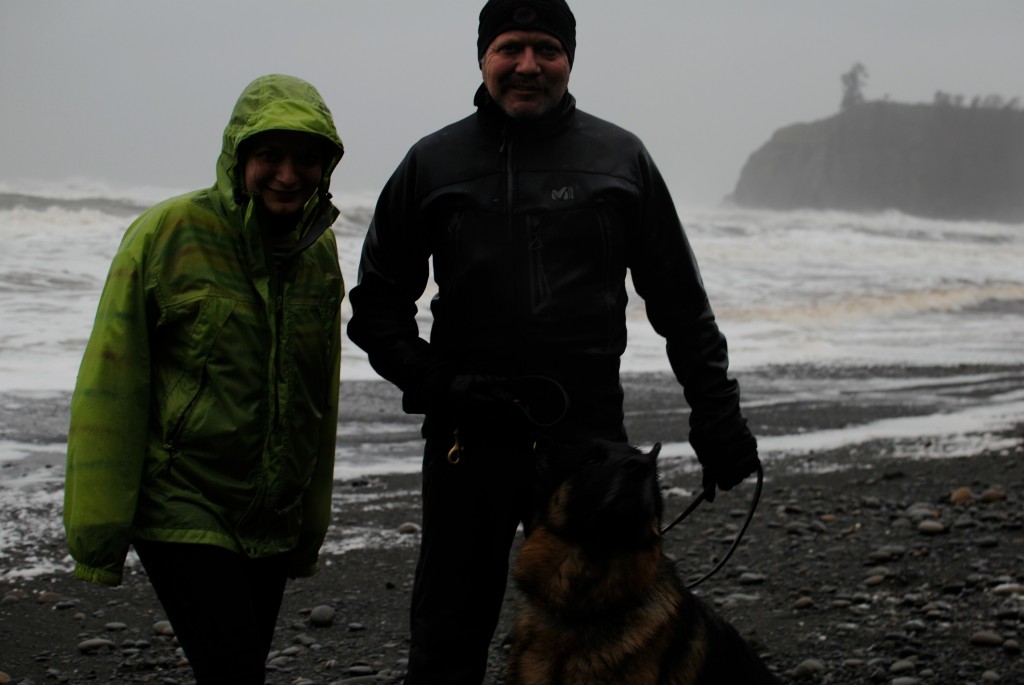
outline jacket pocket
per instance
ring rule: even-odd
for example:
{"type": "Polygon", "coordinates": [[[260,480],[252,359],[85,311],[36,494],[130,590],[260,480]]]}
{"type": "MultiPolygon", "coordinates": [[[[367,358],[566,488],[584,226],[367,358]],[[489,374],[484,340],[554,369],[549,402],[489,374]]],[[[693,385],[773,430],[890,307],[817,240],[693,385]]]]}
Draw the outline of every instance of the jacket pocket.
{"type": "Polygon", "coordinates": [[[187,439],[190,431],[190,423],[202,399],[209,382],[206,366],[220,333],[235,307],[235,302],[227,298],[204,298],[182,307],[196,308],[193,321],[189,329],[184,351],[166,356],[181,369],[178,378],[168,390],[165,401],[165,409],[162,421],[166,445],[171,449],[187,439]]]}

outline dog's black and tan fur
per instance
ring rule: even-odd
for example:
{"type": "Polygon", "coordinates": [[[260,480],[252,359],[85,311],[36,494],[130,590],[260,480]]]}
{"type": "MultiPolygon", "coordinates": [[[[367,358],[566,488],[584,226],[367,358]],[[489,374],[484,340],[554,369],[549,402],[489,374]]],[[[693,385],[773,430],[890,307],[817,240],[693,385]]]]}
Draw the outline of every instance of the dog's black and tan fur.
{"type": "Polygon", "coordinates": [[[624,444],[594,441],[570,447],[550,448],[539,457],[538,504],[513,574],[522,596],[509,666],[510,683],[517,685],[754,685],[778,682],[738,632],[684,587],[669,560],[663,556],[660,533],[662,502],[656,467],[658,445],[649,454],[624,444]]]}

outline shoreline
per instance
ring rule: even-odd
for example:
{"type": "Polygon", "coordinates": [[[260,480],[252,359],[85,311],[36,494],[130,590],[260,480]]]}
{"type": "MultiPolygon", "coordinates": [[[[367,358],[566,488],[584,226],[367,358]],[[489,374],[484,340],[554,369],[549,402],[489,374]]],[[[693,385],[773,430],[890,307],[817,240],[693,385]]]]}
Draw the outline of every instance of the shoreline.
{"type": "MultiPolygon", "coordinates": [[[[974,407],[1015,406],[1024,383],[1024,366],[971,365],[954,367],[770,368],[740,375],[746,413],[756,435],[766,443],[839,430],[858,431],[854,442],[780,453],[765,452],[765,491],[749,532],[726,567],[697,591],[765,653],[784,682],[881,683],[906,674],[922,683],[980,682],[990,672],[1011,683],[1024,674],[1020,645],[1024,631],[1024,417],[997,429],[957,439],[963,426],[949,419],[974,407]],[[889,421],[909,422],[910,432],[865,437],[862,428],[889,421]],[[971,495],[956,505],[950,495],[965,488],[971,495]],[[941,532],[921,532],[924,523],[941,526],[941,532]]],[[[124,585],[114,590],[71,579],[59,517],[67,397],[0,394],[0,440],[35,446],[39,462],[0,461],[3,526],[0,548],[0,670],[14,682],[31,681],[187,684],[193,682],[170,637],[153,631],[163,614],[138,564],[128,566],[124,585]],[[81,651],[85,640],[103,640],[102,646],[81,651]],[[11,575],[14,568],[36,568],[39,573],[11,575]]],[[[408,603],[417,552],[420,499],[418,469],[404,474],[370,474],[336,481],[334,518],[322,555],[322,571],[313,578],[288,583],[266,681],[273,685],[325,685],[348,682],[387,682],[400,674],[407,647],[408,603]],[[309,620],[312,608],[328,606],[336,613],[332,624],[318,627],[309,620]]],[[[397,390],[379,380],[343,383],[342,434],[339,453],[373,449],[419,455],[419,418],[402,415],[397,390]]],[[[705,572],[733,539],[753,488],[750,481],[704,506],[665,539],[683,577],[705,572]]],[[[685,444],[686,411],[679,386],[668,374],[623,374],[628,426],[635,444],[685,444]]],[[[684,508],[699,480],[693,458],[681,453],[661,462],[667,520],[684,508]]],[[[503,683],[504,639],[511,623],[516,591],[510,590],[492,648],[490,682],[503,683]]]]}

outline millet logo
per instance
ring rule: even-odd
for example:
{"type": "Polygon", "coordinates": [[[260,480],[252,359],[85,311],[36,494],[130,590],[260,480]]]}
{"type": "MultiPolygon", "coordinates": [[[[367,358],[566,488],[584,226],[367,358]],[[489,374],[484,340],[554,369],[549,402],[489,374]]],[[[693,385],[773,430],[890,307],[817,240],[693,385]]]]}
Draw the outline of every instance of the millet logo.
{"type": "Polygon", "coordinates": [[[559,188],[551,189],[551,199],[556,200],[565,201],[574,199],[575,195],[575,191],[574,186],[570,185],[559,188]]]}

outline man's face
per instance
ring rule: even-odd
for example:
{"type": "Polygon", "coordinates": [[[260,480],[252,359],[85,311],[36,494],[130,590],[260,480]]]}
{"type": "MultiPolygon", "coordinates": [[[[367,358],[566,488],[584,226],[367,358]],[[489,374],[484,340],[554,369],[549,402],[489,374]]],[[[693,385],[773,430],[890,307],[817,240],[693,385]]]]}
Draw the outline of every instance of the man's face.
{"type": "Polygon", "coordinates": [[[316,190],[323,172],[323,141],[315,135],[291,131],[269,131],[259,135],[252,141],[246,154],[244,172],[246,190],[255,196],[265,210],[274,215],[286,215],[298,213],[316,190]]]}
{"type": "Polygon", "coordinates": [[[568,56],[557,38],[544,32],[515,30],[500,34],[488,47],[482,59],[481,68],[485,86],[492,99],[512,118],[533,118],[541,116],[556,106],[567,91],[570,72],[568,56]]]}

